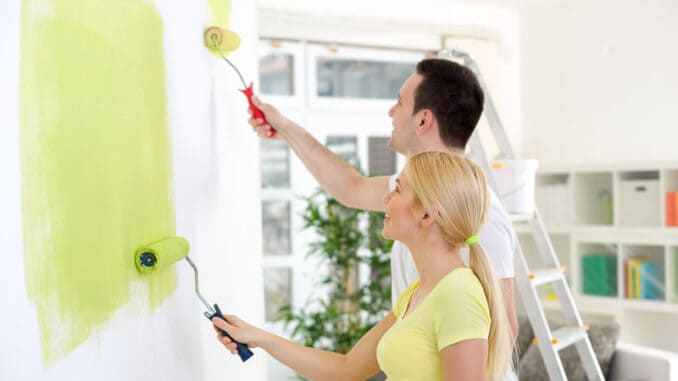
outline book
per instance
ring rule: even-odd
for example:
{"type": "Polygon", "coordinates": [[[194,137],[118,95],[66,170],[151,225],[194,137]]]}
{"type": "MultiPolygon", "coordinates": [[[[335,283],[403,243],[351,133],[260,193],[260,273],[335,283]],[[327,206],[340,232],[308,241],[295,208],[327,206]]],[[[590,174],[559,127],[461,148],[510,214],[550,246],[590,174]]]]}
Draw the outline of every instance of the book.
{"type": "Polygon", "coordinates": [[[666,196],[666,226],[678,226],[678,210],[677,206],[678,200],[678,192],[667,192],[665,198],[666,196]]]}
{"type": "Polygon", "coordinates": [[[659,300],[663,299],[664,292],[663,291],[663,284],[660,263],[648,261],[640,264],[639,270],[640,280],[640,298],[650,300],[659,300]]]}
{"type": "Polygon", "coordinates": [[[617,283],[616,256],[608,254],[589,254],[582,257],[583,283],[582,292],[587,295],[614,296],[617,294],[617,283]]]}

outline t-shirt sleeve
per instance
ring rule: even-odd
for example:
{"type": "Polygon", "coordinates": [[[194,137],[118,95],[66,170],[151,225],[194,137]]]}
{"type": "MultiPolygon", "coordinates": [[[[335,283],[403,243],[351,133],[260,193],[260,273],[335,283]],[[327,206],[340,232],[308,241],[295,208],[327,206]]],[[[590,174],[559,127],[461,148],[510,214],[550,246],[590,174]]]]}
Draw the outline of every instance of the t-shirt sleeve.
{"type": "Polygon", "coordinates": [[[456,279],[435,296],[437,309],[434,319],[434,326],[438,349],[441,350],[448,346],[464,340],[473,339],[488,339],[490,324],[489,311],[482,287],[478,281],[473,282],[463,279],[456,279]]]}

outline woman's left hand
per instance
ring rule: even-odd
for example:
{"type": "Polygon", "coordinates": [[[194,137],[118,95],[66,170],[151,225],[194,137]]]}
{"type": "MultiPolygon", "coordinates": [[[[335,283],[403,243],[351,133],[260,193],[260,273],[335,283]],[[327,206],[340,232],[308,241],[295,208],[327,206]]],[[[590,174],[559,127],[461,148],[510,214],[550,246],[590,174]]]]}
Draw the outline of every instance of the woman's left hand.
{"type": "Polygon", "coordinates": [[[231,353],[235,354],[237,353],[236,344],[232,339],[227,336],[223,336],[219,329],[220,329],[226,332],[235,340],[246,345],[251,348],[260,346],[260,344],[268,333],[267,332],[249,324],[234,315],[224,315],[226,320],[216,317],[212,320],[214,329],[217,333],[217,338],[231,353]]]}

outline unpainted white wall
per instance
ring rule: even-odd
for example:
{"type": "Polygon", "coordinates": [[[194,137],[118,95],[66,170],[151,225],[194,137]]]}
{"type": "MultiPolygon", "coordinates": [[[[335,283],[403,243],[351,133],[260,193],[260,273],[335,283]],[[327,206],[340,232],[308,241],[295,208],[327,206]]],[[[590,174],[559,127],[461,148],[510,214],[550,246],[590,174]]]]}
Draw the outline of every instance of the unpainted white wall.
{"type": "Polygon", "coordinates": [[[678,3],[671,0],[634,1],[630,0],[612,1],[567,0],[560,1],[528,2],[521,7],[522,84],[524,155],[539,159],[542,166],[581,165],[596,163],[661,162],[677,160],[676,143],[678,139],[678,70],[678,21],[678,3]]]}

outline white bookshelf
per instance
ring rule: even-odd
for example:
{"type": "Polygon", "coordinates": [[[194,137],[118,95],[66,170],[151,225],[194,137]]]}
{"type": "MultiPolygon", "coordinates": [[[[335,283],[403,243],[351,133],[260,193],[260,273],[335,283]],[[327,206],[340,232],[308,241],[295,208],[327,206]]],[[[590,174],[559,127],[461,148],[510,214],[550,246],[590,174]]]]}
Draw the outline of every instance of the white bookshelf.
{"type": "MultiPolygon", "coordinates": [[[[678,191],[678,162],[654,164],[606,165],[591,167],[550,168],[542,169],[537,174],[535,194],[536,202],[561,264],[566,267],[571,291],[582,316],[609,316],[630,325],[646,326],[649,318],[659,326],[678,324],[678,227],[666,227],[666,210],[665,193],[678,191]],[[660,275],[658,279],[662,291],[656,299],[628,298],[627,292],[625,260],[640,257],[658,264],[660,275]],[[583,256],[594,254],[610,255],[609,261],[614,261],[616,270],[616,286],[605,296],[584,293],[585,276],[582,264],[583,256]]],[[[529,266],[538,268],[540,264],[528,225],[516,223],[516,230],[529,266]]],[[[678,343],[663,337],[661,333],[647,326],[648,333],[647,344],[678,352],[678,343]]],[[[544,310],[556,312],[561,306],[547,290],[540,290],[544,310]]]]}

